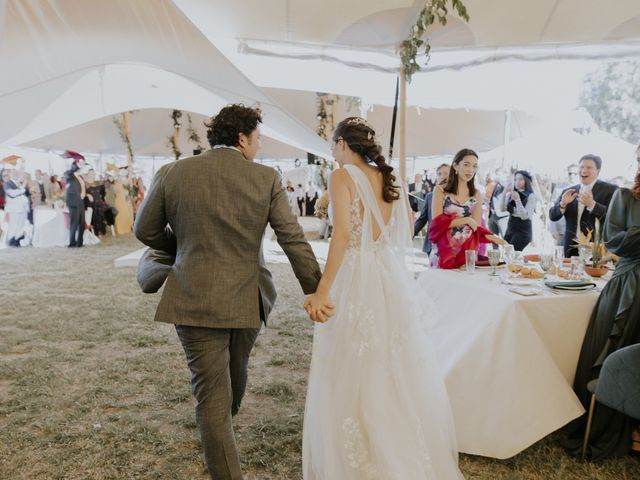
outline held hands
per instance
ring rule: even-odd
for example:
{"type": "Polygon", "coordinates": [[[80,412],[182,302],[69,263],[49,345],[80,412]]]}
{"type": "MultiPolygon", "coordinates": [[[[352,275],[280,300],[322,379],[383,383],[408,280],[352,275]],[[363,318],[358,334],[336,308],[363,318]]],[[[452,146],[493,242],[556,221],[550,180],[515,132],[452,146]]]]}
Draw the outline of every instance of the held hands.
{"type": "Polygon", "coordinates": [[[514,191],[514,192],[511,193],[511,197],[514,202],[517,202],[519,198],[519,197],[518,193],[514,191]]]}
{"type": "Polygon", "coordinates": [[[321,323],[325,322],[334,314],[335,308],[328,295],[317,291],[317,292],[308,296],[304,303],[304,308],[311,320],[321,323]]]}
{"type": "Polygon", "coordinates": [[[563,210],[566,206],[574,201],[578,195],[575,190],[576,189],[569,189],[563,194],[561,199],[560,206],[563,210]]]}

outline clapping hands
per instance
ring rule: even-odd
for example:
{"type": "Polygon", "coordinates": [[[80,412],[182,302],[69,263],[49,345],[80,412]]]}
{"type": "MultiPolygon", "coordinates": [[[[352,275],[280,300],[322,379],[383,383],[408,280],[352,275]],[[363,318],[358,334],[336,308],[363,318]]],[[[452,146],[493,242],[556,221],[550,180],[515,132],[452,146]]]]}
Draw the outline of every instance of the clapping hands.
{"type": "Polygon", "coordinates": [[[316,292],[316,293],[309,295],[304,302],[304,308],[311,320],[321,323],[325,322],[334,314],[335,308],[328,295],[321,292],[316,292]]]}

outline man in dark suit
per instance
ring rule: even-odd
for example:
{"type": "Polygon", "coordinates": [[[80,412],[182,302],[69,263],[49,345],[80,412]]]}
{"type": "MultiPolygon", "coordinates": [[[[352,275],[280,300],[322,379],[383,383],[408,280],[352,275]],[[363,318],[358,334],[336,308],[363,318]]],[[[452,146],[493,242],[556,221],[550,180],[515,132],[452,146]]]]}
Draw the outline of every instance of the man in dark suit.
{"type": "Polygon", "coordinates": [[[571,186],[563,191],[559,199],[549,211],[549,217],[551,221],[557,221],[564,217],[566,222],[566,228],[564,236],[564,250],[566,259],[578,254],[578,250],[574,245],[577,241],[578,230],[585,235],[594,228],[596,218],[603,223],[612,196],[617,187],[612,184],[598,180],[602,165],[602,160],[598,155],[587,154],[580,159],[579,168],[580,184],[571,186]]]}
{"type": "MultiPolygon", "coordinates": [[[[192,391],[196,400],[196,419],[209,472],[214,479],[234,480],[242,478],[231,418],[238,410],[246,387],[248,360],[262,322],[266,321],[276,297],[276,291],[262,254],[262,240],[267,224],[271,225],[305,293],[315,293],[321,274],[317,261],[291,208],[279,174],[272,168],[252,162],[260,146],[259,127],[262,120],[260,110],[239,105],[229,105],[209,122],[208,137],[212,149],[197,156],[170,163],[159,170],[138,212],[134,227],[135,236],[145,244],[174,258],[164,259],[168,276],[154,320],[174,324],[183,347],[191,374],[192,391]]],[[[160,285],[152,280],[148,292],[160,285]]]]}
{"type": "MultiPolygon", "coordinates": [[[[432,217],[432,213],[431,211],[433,192],[429,192],[425,198],[424,204],[422,207],[420,215],[414,225],[414,237],[428,224],[430,224],[432,217]]],[[[449,164],[441,164],[436,171],[436,185],[440,185],[448,179],[450,168],[449,164]]],[[[423,245],[422,251],[428,255],[429,255],[432,249],[432,245],[428,233],[428,225],[423,245]]]]}
{"type": "Polygon", "coordinates": [[[70,222],[70,235],[69,248],[79,248],[83,246],[83,238],[85,227],[85,221],[84,198],[86,194],[85,185],[84,181],[80,175],[80,167],[78,161],[74,161],[69,170],[65,172],[66,186],[66,203],[69,210],[70,222]]]}

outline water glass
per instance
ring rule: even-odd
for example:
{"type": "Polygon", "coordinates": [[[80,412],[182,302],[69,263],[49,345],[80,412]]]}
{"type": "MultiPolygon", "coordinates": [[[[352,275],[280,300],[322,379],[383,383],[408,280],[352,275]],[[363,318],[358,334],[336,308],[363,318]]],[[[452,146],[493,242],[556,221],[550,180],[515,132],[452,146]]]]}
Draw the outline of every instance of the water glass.
{"type": "Polygon", "coordinates": [[[466,267],[466,271],[469,273],[474,273],[476,264],[476,251],[474,250],[466,250],[465,253],[466,267]]]}
{"type": "Polygon", "coordinates": [[[514,246],[510,244],[508,244],[503,246],[503,250],[504,258],[506,263],[509,264],[512,262],[515,257],[515,253],[514,246]]]}
{"type": "Polygon", "coordinates": [[[578,279],[583,272],[582,263],[580,256],[572,256],[570,260],[571,260],[571,275],[572,279],[578,279]]]}
{"type": "Polygon", "coordinates": [[[556,276],[560,277],[559,276],[559,273],[562,265],[564,261],[564,247],[562,246],[555,246],[554,249],[553,258],[553,262],[556,272],[556,276]]]}
{"type": "Polygon", "coordinates": [[[500,261],[501,255],[500,249],[498,248],[496,249],[492,249],[488,250],[487,254],[489,262],[492,267],[492,271],[489,276],[497,276],[496,269],[496,268],[500,261]]]}
{"type": "Polygon", "coordinates": [[[555,263],[555,259],[553,254],[547,253],[542,253],[540,256],[540,266],[544,273],[546,279],[546,276],[548,272],[555,263]]]}

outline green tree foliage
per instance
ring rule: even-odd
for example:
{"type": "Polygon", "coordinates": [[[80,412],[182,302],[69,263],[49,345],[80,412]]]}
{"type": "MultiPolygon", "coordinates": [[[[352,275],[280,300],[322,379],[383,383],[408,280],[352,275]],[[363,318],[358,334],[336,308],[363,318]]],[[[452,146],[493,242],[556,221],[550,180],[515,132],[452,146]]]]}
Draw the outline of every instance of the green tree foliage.
{"type": "Polygon", "coordinates": [[[622,61],[603,65],[586,76],[580,101],[581,105],[586,108],[600,129],[608,132],[632,143],[640,144],[640,61],[622,61]]]}

